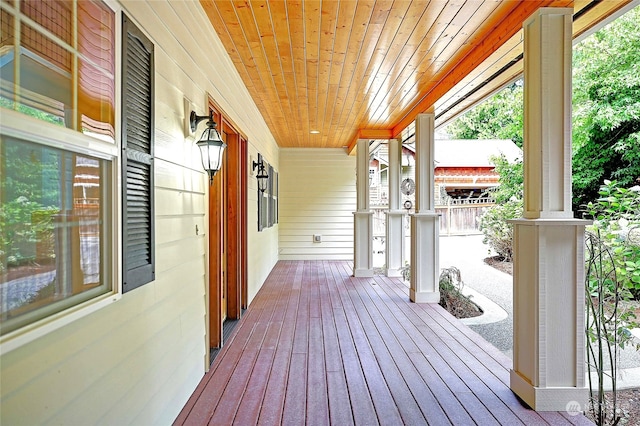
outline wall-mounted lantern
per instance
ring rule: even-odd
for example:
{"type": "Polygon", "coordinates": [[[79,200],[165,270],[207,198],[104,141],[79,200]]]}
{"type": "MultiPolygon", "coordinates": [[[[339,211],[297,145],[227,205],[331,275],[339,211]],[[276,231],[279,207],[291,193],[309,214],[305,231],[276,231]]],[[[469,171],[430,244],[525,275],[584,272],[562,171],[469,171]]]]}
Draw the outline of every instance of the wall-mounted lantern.
{"type": "Polygon", "coordinates": [[[269,177],[266,171],[262,157],[259,153],[258,155],[258,161],[253,161],[252,166],[252,170],[254,171],[258,168],[258,172],[256,176],[259,191],[264,193],[267,187],[269,177]]]}
{"type": "Polygon", "coordinates": [[[225,144],[216,128],[218,124],[214,121],[212,112],[207,116],[198,116],[195,111],[191,111],[190,116],[190,127],[192,132],[196,131],[198,123],[206,119],[208,120],[206,124],[207,126],[202,135],[196,144],[200,151],[203,166],[204,170],[208,173],[211,184],[216,173],[220,168],[222,163],[223,152],[227,145],[225,144]]]}

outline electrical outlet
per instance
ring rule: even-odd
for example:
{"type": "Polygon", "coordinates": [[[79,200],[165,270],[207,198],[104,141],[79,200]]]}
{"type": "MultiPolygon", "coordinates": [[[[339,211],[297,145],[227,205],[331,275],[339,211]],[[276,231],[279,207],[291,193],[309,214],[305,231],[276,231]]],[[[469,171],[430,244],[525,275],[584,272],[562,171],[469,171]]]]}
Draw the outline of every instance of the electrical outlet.
{"type": "Polygon", "coordinates": [[[322,235],[318,234],[314,234],[313,237],[313,241],[314,243],[318,243],[322,242],[322,235]]]}

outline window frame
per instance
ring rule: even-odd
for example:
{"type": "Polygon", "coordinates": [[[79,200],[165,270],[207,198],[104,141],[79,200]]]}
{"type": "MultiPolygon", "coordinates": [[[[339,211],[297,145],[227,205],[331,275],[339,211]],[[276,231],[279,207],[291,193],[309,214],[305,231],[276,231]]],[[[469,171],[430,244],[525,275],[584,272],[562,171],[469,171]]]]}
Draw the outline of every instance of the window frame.
{"type": "Polygon", "coordinates": [[[109,239],[107,256],[113,259],[110,272],[111,290],[102,294],[14,330],[0,337],[0,356],[36,340],[108,306],[122,298],[122,204],[122,193],[121,184],[122,178],[121,143],[121,118],[118,113],[122,106],[122,8],[111,0],[101,0],[104,4],[114,12],[115,23],[114,56],[115,64],[114,87],[114,108],[116,112],[114,119],[115,141],[105,141],[77,130],[52,124],[11,109],[0,108],[0,135],[29,141],[41,145],[64,150],[75,153],[92,156],[109,162],[110,186],[110,202],[105,213],[112,218],[111,227],[104,235],[109,239]]]}
{"type": "Polygon", "coordinates": [[[27,140],[41,145],[99,158],[110,162],[111,188],[111,198],[107,213],[113,218],[111,229],[106,233],[105,238],[110,238],[109,250],[113,260],[111,273],[112,287],[110,291],[56,313],[15,330],[0,337],[0,356],[96,311],[120,299],[122,295],[120,275],[121,263],[119,254],[121,241],[119,237],[120,221],[120,216],[119,212],[121,203],[118,185],[119,154],[116,146],[108,142],[104,142],[76,131],[44,122],[15,111],[4,109],[0,115],[0,124],[3,136],[27,140]]]}

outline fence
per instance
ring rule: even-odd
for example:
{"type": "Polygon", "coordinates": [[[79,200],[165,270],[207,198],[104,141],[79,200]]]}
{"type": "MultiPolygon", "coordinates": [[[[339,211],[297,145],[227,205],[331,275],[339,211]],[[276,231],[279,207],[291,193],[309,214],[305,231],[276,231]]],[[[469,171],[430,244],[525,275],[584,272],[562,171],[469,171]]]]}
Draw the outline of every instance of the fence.
{"type": "MultiPolygon", "coordinates": [[[[485,200],[482,202],[462,203],[458,202],[445,205],[436,206],[436,212],[440,214],[440,235],[468,235],[481,234],[478,224],[479,219],[486,210],[494,204],[485,200]]],[[[372,208],[373,214],[373,237],[384,237],[385,233],[385,215],[386,207],[378,207],[372,208]]],[[[409,229],[409,221],[407,217],[406,224],[407,229],[409,229]]],[[[413,210],[409,210],[408,213],[413,213],[413,210]]]]}
{"type": "Polygon", "coordinates": [[[466,235],[481,234],[478,224],[479,219],[486,210],[494,204],[473,204],[453,204],[445,206],[436,206],[436,212],[440,214],[440,235],[466,235]]]}

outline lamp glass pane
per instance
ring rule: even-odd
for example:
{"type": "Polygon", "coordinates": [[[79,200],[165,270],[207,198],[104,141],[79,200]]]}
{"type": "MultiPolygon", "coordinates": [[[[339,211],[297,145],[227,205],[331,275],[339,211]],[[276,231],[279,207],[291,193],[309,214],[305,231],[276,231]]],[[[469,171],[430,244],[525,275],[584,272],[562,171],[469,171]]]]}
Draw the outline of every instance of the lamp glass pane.
{"type": "Polygon", "coordinates": [[[203,167],[206,171],[217,171],[220,169],[222,160],[223,152],[226,145],[220,141],[212,140],[200,140],[197,144],[200,150],[203,167]]]}

